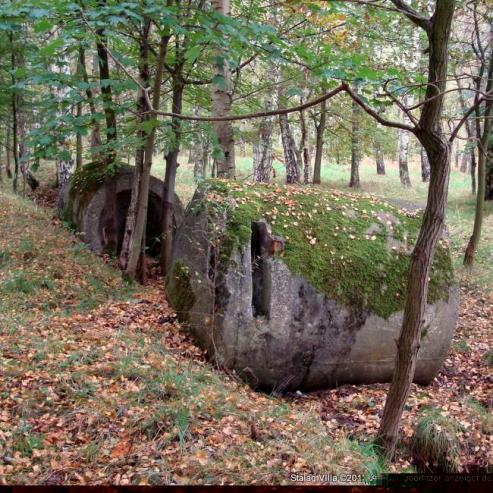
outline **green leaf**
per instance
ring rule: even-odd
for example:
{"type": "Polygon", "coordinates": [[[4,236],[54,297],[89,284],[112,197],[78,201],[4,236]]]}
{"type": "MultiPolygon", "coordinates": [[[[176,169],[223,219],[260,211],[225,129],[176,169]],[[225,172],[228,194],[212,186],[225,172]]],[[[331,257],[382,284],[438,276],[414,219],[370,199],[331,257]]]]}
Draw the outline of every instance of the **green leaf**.
{"type": "Polygon", "coordinates": [[[200,45],[197,45],[190,47],[185,54],[185,58],[188,62],[193,63],[199,56],[201,51],[201,47],[200,45]]]}

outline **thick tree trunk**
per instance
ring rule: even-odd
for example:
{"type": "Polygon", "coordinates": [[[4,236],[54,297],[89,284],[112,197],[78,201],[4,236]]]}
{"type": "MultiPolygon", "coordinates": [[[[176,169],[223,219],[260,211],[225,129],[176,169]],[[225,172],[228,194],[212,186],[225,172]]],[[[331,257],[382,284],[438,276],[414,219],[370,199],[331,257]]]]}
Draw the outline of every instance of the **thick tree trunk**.
{"type": "Polygon", "coordinates": [[[359,168],[360,160],[360,124],[359,120],[361,116],[359,107],[353,100],[352,105],[351,139],[351,170],[349,187],[356,188],[360,186],[359,168]]]}
{"type": "Polygon", "coordinates": [[[324,138],[324,134],[326,126],[326,99],[320,104],[320,118],[316,127],[316,138],[315,159],[314,163],[313,184],[321,184],[321,172],[323,152],[324,138]]]}
{"type": "Polygon", "coordinates": [[[377,175],[385,175],[385,169],[384,156],[382,148],[380,144],[379,143],[375,143],[375,153],[376,161],[377,175]]]}
{"type": "MultiPolygon", "coordinates": [[[[226,54],[223,50],[218,50],[217,57],[220,61],[215,66],[215,72],[218,82],[213,84],[212,93],[212,115],[218,117],[227,117],[231,115],[232,96],[231,89],[231,75],[226,54]]],[[[213,122],[213,126],[222,152],[222,157],[216,159],[216,170],[218,178],[229,178],[231,179],[235,177],[235,157],[233,125],[231,121],[224,121],[220,122],[213,122]]],[[[211,0],[216,13],[226,16],[230,16],[230,0],[211,0]]]]}
{"type": "Polygon", "coordinates": [[[421,159],[421,174],[422,182],[427,183],[429,182],[430,178],[430,163],[428,157],[428,156],[424,147],[421,147],[420,155],[421,159]]]}
{"type": "MultiPolygon", "coordinates": [[[[414,133],[428,153],[431,170],[429,191],[421,229],[412,254],[407,283],[407,289],[401,333],[397,345],[397,352],[395,369],[378,434],[377,441],[383,446],[388,457],[393,456],[398,436],[399,424],[414,376],[415,369],[428,293],[428,281],[432,263],[438,241],[442,235],[447,201],[451,151],[449,142],[443,134],[440,121],[442,112],[443,97],[447,76],[448,43],[455,4],[455,0],[437,0],[434,14],[427,24],[429,44],[428,85],[420,119],[414,133]]],[[[392,0],[395,4],[400,4],[400,0],[392,0]]]]}

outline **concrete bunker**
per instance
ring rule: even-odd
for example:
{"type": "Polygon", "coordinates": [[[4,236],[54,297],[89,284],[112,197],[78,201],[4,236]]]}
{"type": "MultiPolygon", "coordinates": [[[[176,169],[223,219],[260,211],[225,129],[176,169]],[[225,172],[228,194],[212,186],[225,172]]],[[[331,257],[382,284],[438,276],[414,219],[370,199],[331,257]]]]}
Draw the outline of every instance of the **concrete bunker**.
{"type": "MultiPolygon", "coordinates": [[[[94,252],[103,252],[103,233],[102,222],[105,194],[105,183],[99,183],[95,186],[85,188],[83,191],[75,188],[71,179],[60,193],[59,210],[61,217],[70,223],[74,229],[80,233],[82,238],[94,252]]],[[[163,182],[151,175],[150,181],[146,231],[146,247],[149,255],[155,256],[159,254],[162,229],[161,221],[163,182]]],[[[130,203],[134,169],[130,166],[122,166],[114,176],[116,183],[116,200],[118,251],[120,251],[123,240],[126,217],[130,203]]],[[[183,217],[183,208],[177,195],[175,193],[174,206],[175,204],[174,219],[175,229],[179,225],[183,217]]]]}
{"type": "MultiPolygon", "coordinates": [[[[405,211],[376,198],[326,191],[241,184],[209,181],[199,187],[176,234],[173,259],[166,287],[169,301],[211,359],[221,366],[234,370],[253,387],[269,391],[328,388],[347,383],[390,382],[395,362],[396,341],[402,324],[406,275],[412,243],[419,232],[420,217],[413,211],[405,211]],[[375,223],[382,226],[376,232],[375,223]]],[[[441,240],[432,272],[422,340],[414,381],[423,385],[433,380],[442,365],[455,329],[458,312],[458,285],[454,276],[446,236],[441,240]]]]}

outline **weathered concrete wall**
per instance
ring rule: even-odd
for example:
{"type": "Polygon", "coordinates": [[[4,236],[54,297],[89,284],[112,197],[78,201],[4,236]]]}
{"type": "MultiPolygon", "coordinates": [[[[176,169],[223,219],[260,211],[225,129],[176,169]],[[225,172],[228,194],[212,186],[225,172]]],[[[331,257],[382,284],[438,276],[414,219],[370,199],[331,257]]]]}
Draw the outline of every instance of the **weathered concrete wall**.
{"type": "MultiPolygon", "coordinates": [[[[403,314],[401,310],[386,319],[366,310],[343,306],[336,301],[318,292],[303,278],[293,275],[280,257],[263,257],[262,272],[263,294],[261,316],[255,306],[256,261],[252,256],[251,242],[225,253],[218,250],[213,231],[224,230],[224,221],[216,215],[211,227],[210,205],[198,192],[188,208],[183,222],[177,233],[174,249],[173,267],[167,286],[170,301],[182,319],[187,321],[193,333],[212,359],[224,367],[235,369],[240,376],[255,387],[270,390],[327,388],[346,383],[366,383],[391,381],[396,349],[395,341],[399,335],[403,314]]],[[[415,378],[418,383],[427,384],[435,377],[445,358],[455,329],[458,312],[458,285],[454,284],[449,288],[447,301],[440,301],[427,306],[421,348],[419,354],[415,378]]]]}
{"type": "MultiPolygon", "coordinates": [[[[105,193],[104,185],[84,195],[83,200],[81,194],[70,191],[70,181],[60,192],[59,209],[61,217],[70,220],[77,231],[81,233],[81,237],[90,247],[94,251],[99,252],[103,250],[101,219],[104,205],[105,193]],[[68,213],[71,218],[66,218],[68,213]]],[[[150,185],[147,224],[146,231],[146,244],[151,254],[157,254],[159,249],[159,239],[162,230],[161,221],[163,182],[151,175],[150,185]]],[[[133,178],[134,168],[130,166],[122,166],[115,176],[117,184],[117,216],[118,238],[118,249],[120,249],[123,238],[126,216],[130,202],[133,178]]],[[[175,225],[179,224],[183,217],[183,208],[179,199],[175,193],[175,225]]]]}

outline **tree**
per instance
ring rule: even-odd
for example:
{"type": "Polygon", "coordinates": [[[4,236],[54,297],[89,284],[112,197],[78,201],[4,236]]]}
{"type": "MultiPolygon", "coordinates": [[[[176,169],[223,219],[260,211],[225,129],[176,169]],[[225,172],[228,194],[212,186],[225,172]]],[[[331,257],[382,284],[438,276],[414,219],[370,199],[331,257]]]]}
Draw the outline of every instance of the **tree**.
{"type": "Polygon", "coordinates": [[[430,180],[429,191],[421,229],[412,254],[408,277],[406,299],[401,333],[397,345],[397,356],[394,374],[387,398],[383,416],[378,434],[378,441],[384,448],[388,456],[392,456],[396,445],[400,420],[413,379],[420,341],[423,318],[427,300],[429,274],[436,247],[443,230],[447,197],[451,155],[451,143],[444,134],[440,121],[447,77],[448,46],[453,15],[455,7],[455,0],[437,0],[434,13],[431,18],[420,15],[401,0],[392,0],[395,6],[403,11],[414,24],[425,31],[429,40],[428,69],[428,81],[425,98],[419,120],[412,130],[427,152],[430,163],[430,180]]]}
{"type": "MultiPolygon", "coordinates": [[[[353,100],[352,107],[351,134],[351,167],[349,187],[358,188],[360,185],[359,171],[360,159],[360,125],[361,111],[356,100],[353,100]]],[[[356,94],[358,89],[355,83],[354,89],[356,94]]]]}
{"type": "MultiPolygon", "coordinates": [[[[477,248],[480,240],[483,220],[484,206],[484,202],[486,194],[486,171],[492,131],[492,124],[491,120],[492,116],[493,98],[489,98],[485,103],[482,117],[484,121],[482,130],[480,127],[479,116],[479,106],[476,111],[477,121],[476,125],[477,133],[480,137],[478,144],[478,184],[476,198],[476,207],[473,231],[466,249],[464,259],[464,264],[468,266],[472,266],[477,248]]],[[[483,64],[487,67],[486,85],[485,92],[487,94],[491,93],[493,86],[493,45],[490,50],[489,60],[484,60],[483,64]]],[[[490,33],[493,34],[493,29],[490,33]]]]}
{"type": "Polygon", "coordinates": [[[315,120],[316,138],[315,158],[314,162],[313,183],[316,184],[321,184],[321,169],[323,152],[324,138],[324,134],[326,126],[327,121],[326,112],[327,114],[326,101],[323,101],[320,106],[320,114],[318,122],[315,120]]]}
{"type": "MultiPolygon", "coordinates": [[[[212,111],[214,116],[223,117],[231,115],[232,96],[231,91],[231,73],[228,62],[228,58],[226,50],[222,49],[218,49],[215,56],[215,73],[213,81],[212,100],[212,111]]],[[[235,174],[235,164],[234,135],[232,121],[214,121],[214,127],[221,152],[215,159],[216,163],[217,176],[224,178],[234,178],[235,174]]],[[[221,17],[230,17],[230,0],[212,0],[213,6],[216,12],[221,17]]]]}
{"type": "MultiPolygon", "coordinates": [[[[157,121],[147,113],[148,105],[145,90],[150,86],[149,55],[149,46],[151,26],[151,18],[144,16],[139,34],[139,80],[142,87],[138,91],[137,108],[140,144],[137,149],[135,161],[135,171],[130,205],[127,215],[123,242],[120,254],[120,264],[126,275],[130,278],[143,280],[145,276],[145,229],[147,216],[150,178],[157,121]]],[[[159,107],[164,62],[170,35],[162,36],[157,60],[152,99],[152,107],[159,107]]]]}

